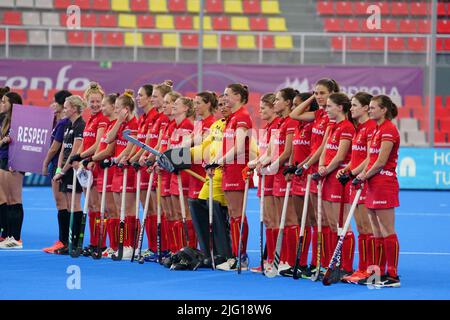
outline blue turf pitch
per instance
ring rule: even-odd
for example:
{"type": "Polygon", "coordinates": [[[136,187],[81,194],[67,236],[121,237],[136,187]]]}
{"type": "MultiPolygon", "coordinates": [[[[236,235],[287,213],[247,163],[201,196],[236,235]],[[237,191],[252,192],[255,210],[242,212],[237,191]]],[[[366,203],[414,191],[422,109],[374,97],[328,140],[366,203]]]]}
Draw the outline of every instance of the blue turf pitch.
{"type": "MultiPolygon", "coordinates": [[[[234,272],[225,272],[202,269],[198,271],[171,271],[153,263],[133,264],[128,261],[116,262],[104,259],[97,261],[82,257],[75,259],[65,256],[56,256],[43,253],[40,249],[53,243],[57,237],[56,211],[49,188],[24,188],[25,216],[23,230],[24,249],[15,251],[0,250],[0,299],[219,299],[296,299],[300,300],[309,299],[450,299],[450,236],[450,192],[401,191],[401,207],[397,209],[396,224],[400,242],[401,252],[399,262],[399,270],[402,286],[395,289],[372,289],[362,286],[339,284],[328,287],[306,280],[295,281],[291,279],[278,277],[271,279],[249,272],[244,272],[240,275],[234,272]],[[80,289],[69,289],[73,274],[67,270],[71,267],[80,271],[80,289]]],[[[258,264],[259,250],[258,203],[254,190],[250,190],[248,212],[250,228],[249,245],[250,264],[254,266],[258,264]]]]}

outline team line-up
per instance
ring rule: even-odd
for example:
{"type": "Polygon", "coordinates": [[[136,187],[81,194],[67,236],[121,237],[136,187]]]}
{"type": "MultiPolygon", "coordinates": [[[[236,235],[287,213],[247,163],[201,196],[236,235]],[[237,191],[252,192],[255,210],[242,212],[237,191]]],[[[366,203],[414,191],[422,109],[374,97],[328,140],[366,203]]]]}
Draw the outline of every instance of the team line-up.
{"type": "MultiPolygon", "coordinates": [[[[121,94],[105,94],[100,84],[92,82],[82,98],[64,90],[56,92],[53,105],[55,115],[52,143],[42,167],[43,174],[52,177],[52,189],[58,213],[59,239],[54,245],[43,250],[49,253],[91,256],[95,259],[106,258],[158,262],[173,269],[194,269],[204,267],[227,271],[249,269],[247,250],[248,230],[246,208],[248,189],[252,187],[254,172],[258,177],[258,196],[260,200],[260,264],[249,270],[270,276],[278,275],[303,279],[322,280],[325,285],[339,281],[356,284],[373,284],[379,287],[400,287],[398,272],[399,244],[395,229],[395,207],[399,206],[399,188],[395,170],[400,142],[399,132],[391,120],[397,116],[397,107],[388,96],[359,92],[351,98],[341,92],[335,80],[325,78],[316,82],[313,93],[301,93],[289,87],[263,95],[260,102],[259,116],[266,124],[256,139],[252,139],[252,118],[246,108],[249,94],[247,86],[236,83],[228,85],[220,96],[208,91],[197,93],[193,100],[173,90],[171,81],[140,87],[136,96],[130,89],[121,94]],[[84,230],[87,219],[90,233],[89,245],[83,249],[84,230]],[[357,243],[349,221],[354,217],[358,232],[357,243]],[[359,252],[358,267],[352,269],[356,244],[359,252]],[[85,106],[91,110],[86,123],[81,116],[85,106]],[[141,250],[144,233],[148,241],[148,250],[141,250]],[[85,206],[81,208],[81,193],[85,193],[85,206]],[[141,108],[141,117],[136,115],[136,108],[141,108]],[[139,217],[140,203],[144,213],[139,217]],[[313,255],[307,256],[311,246],[313,255]]],[[[0,87],[0,119],[1,129],[0,152],[0,205],[1,249],[22,249],[21,232],[23,218],[22,193],[23,174],[8,167],[9,134],[13,104],[23,104],[20,95],[0,87]]]]}

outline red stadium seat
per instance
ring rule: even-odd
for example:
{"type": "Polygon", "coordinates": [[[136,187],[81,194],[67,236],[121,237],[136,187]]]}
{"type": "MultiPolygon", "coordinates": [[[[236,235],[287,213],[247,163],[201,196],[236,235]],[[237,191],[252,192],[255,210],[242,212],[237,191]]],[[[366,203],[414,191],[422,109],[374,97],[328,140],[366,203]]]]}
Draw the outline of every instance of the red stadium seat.
{"type": "Polygon", "coordinates": [[[243,0],[242,5],[243,3],[243,10],[244,14],[261,14],[261,5],[260,0],[243,0]]]}
{"type": "Polygon", "coordinates": [[[106,35],[105,45],[116,46],[123,46],[124,44],[124,37],[123,33],[119,32],[107,32],[106,35]]]}
{"type": "Polygon", "coordinates": [[[349,37],[350,43],[349,47],[350,49],[351,50],[367,50],[368,48],[367,40],[369,40],[365,37],[351,37],[350,39],[349,37]]]}
{"type": "Polygon", "coordinates": [[[342,30],[341,24],[341,20],[340,19],[332,18],[325,18],[323,19],[324,25],[324,31],[327,32],[338,32],[342,30]]]}
{"type": "Polygon", "coordinates": [[[86,32],[76,31],[68,31],[67,34],[67,41],[69,45],[83,45],[87,43],[86,38],[86,32]]]}
{"type": "Polygon", "coordinates": [[[221,35],[220,44],[221,42],[221,48],[224,49],[235,49],[237,46],[237,39],[236,35],[221,35]]]}
{"type": "Polygon", "coordinates": [[[365,1],[359,1],[354,3],[354,11],[353,11],[355,15],[367,15],[367,11],[368,3],[365,1]]]}
{"type": "Polygon", "coordinates": [[[192,30],[193,28],[193,20],[192,16],[184,15],[186,16],[175,16],[175,28],[178,30],[192,30]]]}
{"type": "Polygon", "coordinates": [[[437,7],[437,12],[438,16],[446,16],[447,14],[447,4],[442,2],[438,2],[437,7]]]}
{"type": "Polygon", "coordinates": [[[337,15],[353,15],[353,7],[351,2],[349,1],[339,1],[335,2],[335,11],[337,15]]]}
{"type": "Polygon", "coordinates": [[[444,52],[445,50],[445,43],[443,38],[437,38],[436,41],[436,50],[439,52],[444,52]]]}
{"type": "Polygon", "coordinates": [[[408,49],[412,51],[418,51],[422,52],[426,50],[427,48],[427,42],[426,38],[419,38],[413,37],[415,38],[409,38],[407,39],[408,45],[408,49]]]}
{"type": "Polygon", "coordinates": [[[382,15],[389,15],[390,13],[389,3],[385,1],[380,1],[376,2],[373,2],[375,3],[369,2],[370,5],[374,5],[378,6],[380,9],[381,16],[382,15]]]}
{"type": "Polygon", "coordinates": [[[110,0],[92,0],[92,10],[103,11],[110,11],[111,9],[111,4],[110,0]]]}
{"type": "Polygon", "coordinates": [[[331,40],[331,48],[334,50],[342,50],[343,48],[343,38],[341,37],[332,37],[331,40]]]}
{"type": "Polygon", "coordinates": [[[408,16],[409,14],[409,7],[408,3],[397,1],[391,3],[391,15],[396,16],[408,16]]]}
{"type": "Polygon", "coordinates": [[[441,132],[445,132],[450,133],[450,118],[446,118],[448,119],[439,119],[439,128],[441,132]]]}
{"type": "Polygon", "coordinates": [[[205,3],[205,8],[207,13],[222,13],[224,12],[223,1],[221,0],[206,0],[205,3]]]}
{"type": "Polygon", "coordinates": [[[0,29],[0,44],[4,44],[6,41],[6,33],[4,29],[0,29]]]}
{"type": "Polygon", "coordinates": [[[9,25],[22,25],[22,13],[19,11],[5,11],[3,14],[3,19],[2,24],[9,25]]]}
{"type": "Polygon", "coordinates": [[[87,14],[82,13],[81,16],[81,27],[85,28],[86,27],[97,27],[97,18],[96,14],[87,13],[87,14]]]}
{"type": "Polygon", "coordinates": [[[26,31],[27,30],[10,30],[9,33],[9,41],[11,44],[18,45],[23,45],[28,43],[28,35],[26,31]]]}
{"type": "Polygon", "coordinates": [[[346,32],[359,32],[360,30],[359,24],[359,20],[357,19],[344,19],[343,21],[342,30],[346,32]]]}
{"type": "Polygon", "coordinates": [[[89,10],[93,9],[94,10],[99,10],[94,6],[91,7],[91,1],[89,0],[73,0],[73,5],[77,5],[82,10],[89,10]]]}
{"type": "Polygon", "coordinates": [[[216,17],[213,17],[212,22],[212,26],[214,30],[229,30],[231,29],[230,24],[230,20],[229,16],[220,16],[216,17]]]}
{"type": "Polygon", "coordinates": [[[249,22],[250,29],[253,31],[267,31],[268,29],[267,19],[266,18],[256,17],[250,17],[249,22]]]}
{"type": "Polygon", "coordinates": [[[431,32],[431,27],[430,20],[426,19],[422,20],[418,20],[417,25],[417,29],[418,33],[427,33],[427,34],[431,32]]]}
{"type": "Polygon", "coordinates": [[[382,19],[381,22],[381,29],[380,31],[384,33],[398,33],[397,20],[391,19],[382,19]]]}
{"type": "Polygon", "coordinates": [[[187,11],[187,7],[186,0],[170,0],[168,4],[168,8],[169,12],[179,13],[183,13],[187,11]]]}
{"type": "Polygon", "coordinates": [[[403,38],[394,37],[392,38],[388,38],[388,50],[395,51],[404,51],[405,49],[405,42],[403,38]]]}
{"type": "Polygon", "coordinates": [[[405,100],[404,105],[414,108],[423,108],[422,96],[405,96],[405,100]]]}
{"type": "Polygon", "coordinates": [[[155,21],[154,16],[145,14],[140,14],[142,15],[137,15],[137,27],[140,28],[146,28],[151,29],[155,27],[155,21]]]}
{"type": "Polygon", "coordinates": [[[181,34],[181,44],[183,47],[190,48],[197,48],[199,43],[198,34],[181,34]]]}
{"type": "Polygon", "coordinates": [[[383,37],[374,37],[368,39],[368,49],[374,51],[383,51],[384,49],[384,41],[385,41],[383,37]]]}
{"type": "Polygon", "coordinates": [[[54,5],[55,9],[57,9],[66,10],[72,3],[72,1],[70,0],[54,0],[54,5]]]}
{"type": "Polygon", "coordinates": [[[428,15],[428,4],[425,2],[414,2],[410,4],[410,12],[412,16],[424,16],[428,15]]]}
{"type": "Polygon", "coordinates": [[[143,33],[143,42],[144,46],[157,47],[161,46],[162,44],[161,34],[159,33],[143,33]]]}
{"type": "MultiPolygon", "coordinates": [[[[439,131],[435,131],[434,135],[435,139],[435,143],[446,143],[450,142],[448,140],[447,133],[445,132],[439,131]]],[[[450,127],[449,128],[450,130],[450,127]]]]}
{"type": "MultiPolygon", "coordinates": [[[[105,36],[103,32],[95,32],[94,41],[95,45],[97,46],[101,46],[105,45],[105,36]]],[[[92,41],[92,32],[87,32],[86,39],[87,37],[87,44],[90,45],[91,45],[92,41]]]]}
{"type": "Polygon", "coordinates": [[[400,20],[399,25],[399,30],[397,30],[401,33],[416,33],[417,31],[417,24],[416,20],[408,19],[404,19],[406,20],[400,20]]]}
{"type": "Polygon", "coordinates": [[[411,118],[412,116],[411,109],[409,109],[409,108],[405,106],[403,107],[398,108],[398,117],[401,118],[411,118]]]}
{"type": "Polygon", "coordinates": [[[130,7],[131,11],[145,12],[149,12],[149,1],[147,0],[130,0],[130,7]]]}
{"type": "MultiPolygon", "coordinates": [[[[444,41],[444,50],[446,51],[450,51],[450,38],[446,38],[444,41]]],[[[450,98],[446,98],[448,99],[450,99],[450,98]]],[[[447,100],[449,101],[450,101],[450,100],[447,100]]]]}
{"type": "Polygon", "coordinates": [[[333,3],[335,2],[331,1],[317,1],[316,8],[318,14],[321,15],[334,15],[335,13],[333,3]]]}
{"type": "MultiPolygon", "coordinates": [[[[273,49],[275,46],[274,41],[274,37],[270,35],[263,35],[262,38],[262,45],[264,49],[273,49]]],[[[256,38],[256,45],[259,49],[259,43],[260,39],[258,35],[256,38]]]]}
{"type": "Polygon", "coordinates": [[[98,17],[98,26],[101,27],[111,27],[113,28],[117,27],[117,15],[113,14],[100,14],[98,17]]]}
{"type": "Polygon", "coordinates": [[[449,34],[450,32],[450,24],[448,19],[439,19],[437,22],[437,32],[440,33],[445,34],[449,34]]]}

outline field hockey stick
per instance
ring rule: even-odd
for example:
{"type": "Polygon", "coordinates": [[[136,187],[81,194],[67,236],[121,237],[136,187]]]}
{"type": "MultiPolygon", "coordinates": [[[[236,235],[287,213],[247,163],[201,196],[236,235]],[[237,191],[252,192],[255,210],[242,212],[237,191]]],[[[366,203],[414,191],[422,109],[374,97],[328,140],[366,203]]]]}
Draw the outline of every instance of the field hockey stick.
{"type": "Polygon", "coordinates": [[[311,281],[317,281],[319,277],[320,273],[321,263],[321,257],[322,235],[322,181],[323,180],[319,179],[317,187],[318,191],[318,210],[317,208],[318,214],[317,220],[318,230],[317,248],[316,267],[316,271],[313,273],[311,277],[311,281]]]}
{"type": "Polygon", "coordinates": [[[186,221],[186,210],[184,200],[183,188],[182,183],[181,174],[177,172],[178,187],[179,193],[179,197],[181,210],[183,226],[184,234],[184,239],[186,243],[186,247],[188,245],[189,241],[188,229],[186,221]]]}
{"type": "Polygon", "coordinates": [[[98,240],[97,249],[96,251],[92,252],[92,258],[95,259],[100,259],[102,258],[101,245],[103,241],[103,234],[104,218],[105,210],[106,194],[106,190],[108,174],[108,170],[107,166],[104,170],[103,182],[102,189],[101,201],[100,210],[100,232],[98,240]]]}
{"type": "Polygon", "coordinates": [[[113,254],[111,257],[113,261],[118,261],[122,260],[123,254],[124,240],[125,218],[125,205],[126,193],[127,177],[127,173],[128,169],[129,168],[125,167],[123,173],[123,177],[122,190],[121,199],[120,218],[119,235],[119,239],[118,252],[113,254]]]}
{"type": "Polygon", "coordinates": [[[214,244],[213,235],[213,181],[212,177],[210,177],[209,182],[209,242],[211,261],[212,265],[212,270],[215,270],[214,251],[214,247],[213,249],[214,244]]]}
{"type": "Polygon", "coordinates": [[[148,187],[144,206],[144,210],[143,215],[139,237],[137,249],[137,259],[140,264],[144,264],[144,258],[142,255],[142,250],[143,238],[147,217],[150,198],[151,192],[151,188],[153,183],[154,175],[154,170],[153,170],[150,175],[148,187]]]}
{"type": "Polygon", "coordinates": [[[247,201],[248,193],[250,178],[251,177],[247,176],[245,182],[244,194],[242,211],[241,216],[241,221],[239,239],[238,251],[237,264],[237,268],[238,274],[240,274],[242,268],[241,263],[242,261],[241,256],[242,236],[243,236],[244,222],[246,214],[247,201]]]}
{"type": "Polygon", "coordinates": [[[264,216],[264,207],[265,187],[265,174],[261,174],[261,186],[260,191],[261,189],[260,204],[260,263],[262,275],[264,276],[264,249],[263,238],[264,224],[263,220],[264,216]]]}
{"type": "Polygon", "coordinates": [[[75,258],[79,257],[82,252],[83,248],[84,235],[86,223],[86,220],[89,208],[88,206],[89,204],[90,195],[92,184],[93,175],[88,171],[88,179],[86,189],[86,194],[84,203],[83,210],[82,218],[80,227],[79,236],[77,241],[77,245],[74,251],[72,252],[71,253],[71,257],[75,258]]]}
{"type": "Polygon", "coordinates": [[[68,244],[69,254],[72,255],[73,247],[73,234],[74,214],[75,199],[76,193],[76,171],[73,167],[72,191],[71,198],[71,211],[70,216],[69,231],[69,235],[68,244]]]}
{"type": "Polygon", "coordinates": [[[279,230],[277,238],[275,254],[274,258],[273,267],[265,272],[265,275],[270,278],[275,277],[278,273],[278,269],[280,261],[280,256],[282,247],[283,235],[286,217],[289,198],[291,187],[292,182],[288,181],[286,188],[283,205],[282,209],[282,213],[280,223],[279,230]]]}
{"type": "Polygon", "coordinates": [[[295,280],[299,279],[298,270],[299,266],[299,262],[303,248],[304,235],[306,222],[306,218],[308,213],[309,195],[310,191],[311,175],[308,175],[307,178],[306,190],[305,193],[303,207],[301,222],[301,226],[300,233],[297,250],[294,268],[293,273],[293,279],[296,279],[295,280]]]}
{"type": "Polygon", "coordinates": [[[156,189],[157,195],[157,257],[159,264],[162,264],[163,262],[161,255],[162,255],[161,244],[161,217],[162,213],[161,196],[161,191],[162,185],[161,176],[162,175],[158,174],[157,187],[157,191],[156,189]]]}
{"type": "Polygon", "coordinates": [[[360,184],[354,199],[342,231],[339,237],[339,239],[328,267],[323,278],[322,283],[327,286],[333,283],[332,274],[336,266],[340,265],[343,243],[344,243],[345,235],[350,225],[353,215],[358,204],[359,199],[362,191],[363,186],[364,185],[360,184]]]}
{"type": "Polygon", "coordinates": [[[134,236],[134,240],[132,253],[131,262],[134,262],[134,260],[136,249],[138,233],[139,223],[138,224],[139,218],[140,197],[140,194],[141,173],[140,167],[138,163],[133,163],[132,165],[137,172],[136,177],[137,175],[136,182],[136,204],[135,219],[134,236]]]}

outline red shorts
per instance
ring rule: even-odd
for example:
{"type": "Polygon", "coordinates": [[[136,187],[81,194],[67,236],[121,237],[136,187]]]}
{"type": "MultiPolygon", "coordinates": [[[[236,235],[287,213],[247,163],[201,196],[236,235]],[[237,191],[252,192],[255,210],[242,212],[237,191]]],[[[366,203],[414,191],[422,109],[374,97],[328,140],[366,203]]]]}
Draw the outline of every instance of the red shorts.
{"type": "MultiPolygon", "coordinates": [[[[318,193],[317,182],[316,180],[312,179],[311,178],[310,188],[310,192],[316,194],[318,193]]],[[[313,165],[308,169],[307,175],[308,174],[312,174],[318,172],[318,163],[317,163],[313,165]]]]}
{"type": "MultiPolygon", "coordinates": [[[[243,191],[245,188],[245,182],[242,176],[242,170],[247,166],[244,164],[230,164],[223,166],[223,170],[222,189],[225,191],[243,191]]],[[[253,188],[253,179],[250,178],[249,184],[249,188],[253,188]]]]}
{"type": "Polygon", "coordinates": [[[395,172],[386,171],[382,170],[381,172],[370,178],[367,182],[367,192],[366,197],[365,204],[368,209],[388,209],[400,206],[399,205],[399,186],[397,178],[395,172]]]}
{"type": "Polygon", "coordinates": [[[277,173],[274,177],[273,188],[273,193],[272,191],[273,196],[284,197],[285,195],[286,190],[287,182],[284,175],[283,174],[284,167],[282,167],[277,173]]]}
{"type": "Polygon", "coordinates": [[[171,183],[171,173],[170,173],[166,171],[162,171],[161,175],[161,196],[165,196],[163,197],[170,196],[171,194],[171,189],[170,191],[171,183]]]}
{"type": "Polygon", "coordinates": [[[95,165],[94,169],[92,171],[93,178],[93,182],[92,187],[96,187],[97,183],[97,178],[99,173],[99,169],[100,170],[102,169],[97,165],[95,165]]]}
{"type": "MultiPolygon", "coordinates": [[[[113,179],[112,184],[112,192],[122,192],[122,186],[123,182],[124,170],[116,167],[115,170],[113,179]]],[[[136,192],[136,172],[133,167],[128,167],[127,174],[126,192],[136,192]]]]}
{"type": "MultiPolygon", "coordinates": [[[[273,192],[273,189],[274,175],[265,175],[264,191],[264,195],[267,196],[272,196],[273,192]]],[[[258,181],[259,181],[258,185],[257,196],[260,197],[261,197],[261,176],[258,176],[258,181]]]]}
{"type": "Polygon", "coordinates": [[[298,176],[294,175],[293,176],[292,181],[291,194],[293,195],[300,196],[304,196],[306,192],[307,175],[298,176]]]}
{"type": "Polygon", "coordinates": [[[147,190],[148,188],[148,186],[150,175],[147,171],[148,168],[147,167],[143,167],[140,169],[141,175],[140,190],[147,190]]]}
{"type": "MultiPolygon", "coordinates": [[[[192,199],[197,199],[200,192],[204,184],[204,182],[190,175],[188,184],[189,186],[189,190],[188,197],[192,199]]],[[[201,165],[195,164],[196,165],[192,165],[191,170],[196,173],[197,173],[202,176],[205,177],[205,171],[201,165]]]]}
{"type": "Polygon", "coordinates": [[[349,198],[350,190],[350,184],[352,183],[347,183],[345,187],[344,192],[342,185],[336,177],[337,171],[341,169],[341,167],[329,173],[323,181],[322,196],[323,201],[336,202],[340,202],[343,194],[345,203],[349,203],[350,197],[349,198]]]}
{"type": "MultiPolygon", "coordinates": [[[[103,187],[104,169],[100,168],[98,164],[95,166],[98,167],[97,174],[97,178],[93,180],[96,181],[96,188],[98,192],[102,192],[103,187]]],[[[112,192],[112,186],[113,178],[115,174],[115,167],[110,167],[109,169],[108,167],[108,172],[106,188],[106,192],[112,192]]]]}
{"type": "MultiPolygon", "coordinates": [[[[367,183],[365,183],[362,190],[358,203],[359,204],[365,204],[366,197],[367,191],[367,183]]],[[[350,180],[349,185],[350,183],[350,203],[353,203],[354,198],[356,195],[357,190],[353,184],[352,185],[350,180]]]]}
{"type": "MultiPolygon", "coordinates": [[[[181,176],[181,180],[183,191],[183,195],[188,196],[189,190],[189,183],[190,175],[187,173],[182,171],[180,174],[181,176]]],[[[178,182],[178,178],[176,174],[172,173],[170,179],[170,195],[179,195],[178,182]]]]}

